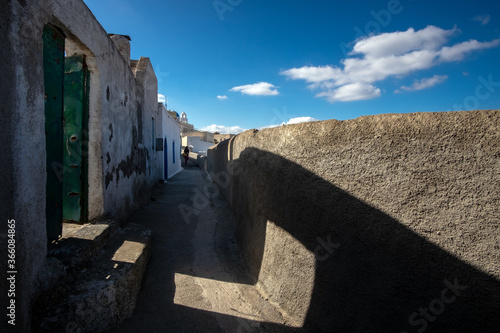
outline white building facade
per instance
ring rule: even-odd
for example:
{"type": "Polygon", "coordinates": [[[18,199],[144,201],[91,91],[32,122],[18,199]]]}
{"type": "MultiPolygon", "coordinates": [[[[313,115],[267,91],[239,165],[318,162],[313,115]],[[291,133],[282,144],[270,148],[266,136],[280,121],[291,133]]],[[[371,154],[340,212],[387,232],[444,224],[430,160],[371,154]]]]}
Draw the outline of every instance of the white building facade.
{"type": "Polygon", "coordinates": [[[182,147],[189,146],[191,152],[207,156],[207,152],[210,147],[214,146],[214,142],[209,142],[203,141],[200,137],[196,136],[184,136],[182,139],[182,147]]]}
{"type": "Polygon", "coordinates": [[[181,162],[181,129],[179,123],[169,115],[165,106],[161,103],[159,103],[159,110],[162,115],[163,151],[163,179],[167,179],[173,176],[182,170],[181,162]]]}

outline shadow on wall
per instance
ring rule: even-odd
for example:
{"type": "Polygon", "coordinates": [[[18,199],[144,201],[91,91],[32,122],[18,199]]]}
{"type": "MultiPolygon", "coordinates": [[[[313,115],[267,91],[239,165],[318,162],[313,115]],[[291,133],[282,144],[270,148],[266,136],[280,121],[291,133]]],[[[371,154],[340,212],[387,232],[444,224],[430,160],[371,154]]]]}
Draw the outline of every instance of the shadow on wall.
{"type": "MultiPolygon", "coordinates": [[[[498,332],[500,328],[500,281],[466,263],[414,232],[392,217],[360,200],[298,165],[277,155],[254,148],[246,148],[237,160],[238,172],[234,175],[232,190],[232,207],[237,223],[236,233],[241,255],[255,283],[261,282],[272,299],[291,312],[299,311],[293,303],[300,302],[300,297],[309,296],[303,319],[303,330],[315,332],[498,332]],[[315,258],[308,273],[306,266],[299,266],[302,246],[315,258]],[[285,238],[271,245],[268,237],[279,237],[280,232],[291,235],[292,245],[285,238]],[[310,295],[305,295],[308,287],[301,284],[308,279],[312,281],[310,295]]],[[[266,325],[286,332],[286,327],[267,323],[266,325]]]]}

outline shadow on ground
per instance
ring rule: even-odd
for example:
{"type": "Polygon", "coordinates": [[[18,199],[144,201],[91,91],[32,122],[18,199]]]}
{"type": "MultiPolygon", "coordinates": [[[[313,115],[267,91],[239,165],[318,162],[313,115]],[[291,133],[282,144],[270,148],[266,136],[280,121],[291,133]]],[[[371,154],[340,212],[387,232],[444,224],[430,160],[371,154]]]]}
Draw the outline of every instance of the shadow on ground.
{"type": "MultiPolygon", "coordinates": [[[[178,205],[196,206],[196,193],[203,193],[207,185],[201,170],[188,168],[167,183],[159,186],[155,201],[130,219],[134,222],[141,221],[153,230],[153,246],[151,259],[134,317],[126,321],[116,332],[294,332],[498,332],[500,328],[500,282],[495,278],[462,261],[409,229],[390,216],[361,201],[298,165],[276,155],[248,147],[237,162],[242,169],[234,179],[233,190],[239,193],[253,193],[257,190],[262,193],[252,201],[244,200],[244,195],[233,197],[233,208],[237,223],[236,230],[237,240],[244,254],[253,253],[243,258],[251,276],[249,281],[237,264],[230,264],[226,271],[234,271],[232,279],[207,265],[206,271],[192,271],[196,249],[192,244],[196,227],[205,218],[202,214],[192,215],[188,224],[180,215],[178,205]],[[175,304],[176,285],[175,276],[179,273],[217,280],[254,285],[262,264],[267,221],[272,221],[291,235],[312,253],[318,248],[318,236],[331,237],[332,242],[340,245],[326,260],[316,261],[314,284],[309,307],[303,327],[299,329],[277,324],[195,309],[175,304]]],[[[222,214],[215,219],[228,219],[222,227],[228,230],[217,242],[217,255],[231,257],[232,263],[239,256],[234,246],[233,223],[225,207],[220,207],[222,214]]],[[[181,286],[194,294],[202,294],[197,285],[181,286]]],[[[207,301],[200,297],[199,302],[207,301]]]]}

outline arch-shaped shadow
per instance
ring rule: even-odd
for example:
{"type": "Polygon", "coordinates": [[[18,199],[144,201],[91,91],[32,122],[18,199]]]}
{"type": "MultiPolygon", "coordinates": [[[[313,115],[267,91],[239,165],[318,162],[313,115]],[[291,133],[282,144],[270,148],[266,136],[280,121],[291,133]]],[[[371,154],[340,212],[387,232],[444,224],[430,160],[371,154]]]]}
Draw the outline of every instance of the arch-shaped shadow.
{"type": "MultiPolygon", "coordinates": [[[[498,332],[500,328],[500,281],[454,256],[410,229],[394,218],[360,200],[297,164],[277,155],[254,148],[246,148],[235,161],[239,169],[232,178],[232,185],[222,191],[230,201],[237,222],[236,233],[241,255],[255,283],[261,269],[265,246],[267,221],[271,221],[288,233],[312,253],[317,252],[320,238],[338,245],[331,248],[331,255],[315,262],[314,284],[309,306],[303,327],[306,331],[317,332],[498,332]]],[[[276,325],[276,329],[283,331],[286,327],[276,325]]],[[[274,250],[280,252],[279,243],[274,250]]]]}

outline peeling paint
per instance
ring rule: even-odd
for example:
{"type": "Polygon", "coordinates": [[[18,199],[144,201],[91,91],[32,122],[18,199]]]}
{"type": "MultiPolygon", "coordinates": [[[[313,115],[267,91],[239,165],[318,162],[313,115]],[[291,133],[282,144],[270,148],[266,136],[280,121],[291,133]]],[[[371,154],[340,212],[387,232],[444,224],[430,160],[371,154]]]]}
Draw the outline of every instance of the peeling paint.
{"type": "MultiPolygon", "coordinates": [[[[132,145],[131,152],[126,158],[119,162],[118,167],[113,167],[112,171],[105,174],[106,189],[113,180],[116,174],[116,184],[120,183],[119,182],[120,176],[120,170],[125,178],[130,178],[134,172],[138,175],[145,175],[149,169],[150,174],[151,173],[150,158],[150,154],[148,149],[143,147],[139,147],[137,129],[134,125],[132,128],[132,145]]],[[[107,153],[107,163],[109,164],[111,160],[109,153],[107,153]]]]}
{"type": "Polygon", "coordinates": [[[111,133],[109,137],[109,142],[111,142],[113,137],[113,127],[112,123],[110,123],[108,129],[109,127],[109,129],[111,133]]]}
{"type": "Polygon", "coordinates": [[[138,141],[139,143],[143,143],[143,128],[142,113],[143,115],[142,107],[141,103],[137,102],[137,111],[138,129],[138,141]]]}
{"type": "Polygon", "coordinates": [[[106,189],[107,189],[109,185],[113,180],[113,176],[115,169],[116,168],[113,168],[111,174],[110,172],[106,173],[105,178],[105,185],[106,189]]]}
{"type": "Polygon", "coordinates": [[[112,171],[105,174],[106,189],[113,180],[116,173],[116,184],[120,183],[119,182],[120,176],[120,170],[125,178],[129,178],[134,172],[140,175],[146,174],[146,172],[148,169],[147,165],[150,158],[149,151],[145,148],[138,148],[137,151],[133,151],[127,158],[123,160],[119,163],[117,168],[113,167],[112,171]]]}

